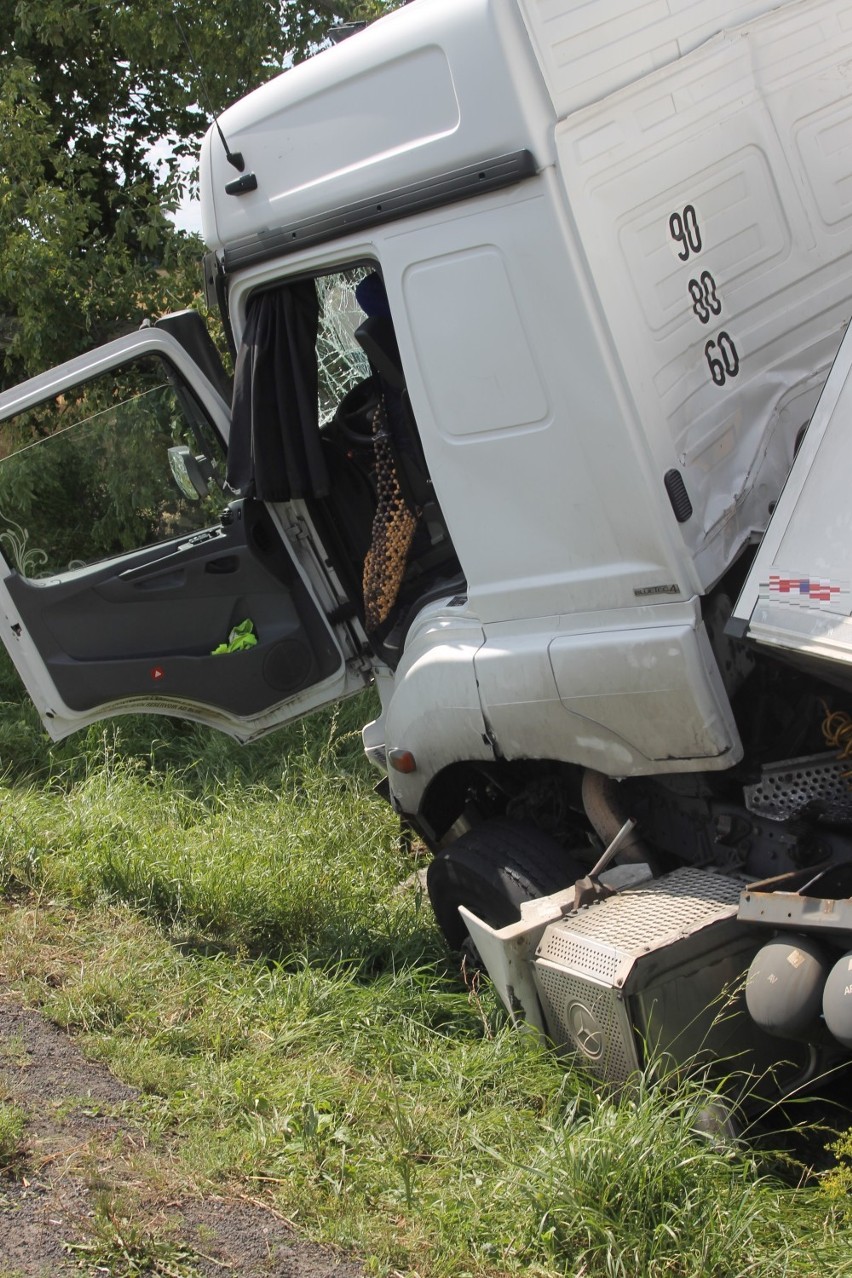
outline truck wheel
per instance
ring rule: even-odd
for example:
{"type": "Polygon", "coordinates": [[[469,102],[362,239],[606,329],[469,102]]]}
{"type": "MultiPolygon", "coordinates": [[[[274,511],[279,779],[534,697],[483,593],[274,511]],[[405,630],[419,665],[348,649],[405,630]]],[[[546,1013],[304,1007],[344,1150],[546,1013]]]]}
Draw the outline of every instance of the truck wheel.
{"type": "Polygon", "coordinates": [[[556,840],[534,826],[506,819],[495,819],[483,823],[460,837],[433,860],[427,871],[427,889],[436,918],[451,950],[460,951],[469,935],[457,909],[463,904],[494,928],[519,920],[521,902],[557,891],[568,886],[583,874],[582,868],[556,840]]]}

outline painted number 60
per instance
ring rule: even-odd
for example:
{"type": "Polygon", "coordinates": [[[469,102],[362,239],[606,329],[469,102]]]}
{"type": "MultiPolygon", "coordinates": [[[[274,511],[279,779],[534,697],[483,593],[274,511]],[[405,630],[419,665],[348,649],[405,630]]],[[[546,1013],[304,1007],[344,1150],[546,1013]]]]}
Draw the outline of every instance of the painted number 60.
{"type": "Polygon", "coordinates": [[[705,355],[710,371],[713,382],[719,386],[724,386],[728,379],[736,377],[740,368],[740,360],[734,343],[728,332],[722,331],[715,340],[709,340],[705,345],[705,355]]]}

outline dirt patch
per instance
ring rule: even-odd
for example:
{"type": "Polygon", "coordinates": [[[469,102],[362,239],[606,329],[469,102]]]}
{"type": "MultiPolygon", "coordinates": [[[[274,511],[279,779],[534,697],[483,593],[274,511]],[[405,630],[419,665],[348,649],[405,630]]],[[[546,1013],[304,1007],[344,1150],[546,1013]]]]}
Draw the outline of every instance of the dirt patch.
{"type": "Polygon", "coordinates": [[[164,1200],[140,1183],[139,1158],[145,1154],[143,1136],[121,1113],[138,1094],[114,1078],[104,1066],[87,1061],[69,1036],[32,1012],[0,996],[0,1099],[21,1109],[26,1117],[20,1157],[0,1173],[0,1278],[50,1278],[86,1274],[128,1278],[150,1274],[173,1278],[220,1278],[224,1275],[254,1278],[361,1278],[361,1267],[315,1245],[301,1241],[289,1225],[264,1205],[245,1200],[218,1198],[164,1200]]]}

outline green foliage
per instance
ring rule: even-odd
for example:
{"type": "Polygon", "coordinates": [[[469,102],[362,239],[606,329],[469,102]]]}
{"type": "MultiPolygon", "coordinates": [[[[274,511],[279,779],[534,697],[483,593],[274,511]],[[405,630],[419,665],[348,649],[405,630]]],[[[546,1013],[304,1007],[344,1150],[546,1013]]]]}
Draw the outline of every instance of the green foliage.
{"type": "Polygon", "coordinates": [[[377,698],[369,691],[343,702],[332,712],[321,710],[244,747],[216,731],[178,719],[127,714],[78,732],[59,744],[51,744],[6,651],[0,647],[0,777],[7,786],[29,793],[34,788],[53,794],[67,793],[94,775],[106,775],[117,768],[155,786],[160,782],[177,783],[183,795],[202,797],[234,786],[260,788],[274,793],[280,783],[289,758],[305,760],[305,767],[316,766],[327,750],[333,751],[336,776],[353,777],[373,802],[372,790],[378,775],[366,761],[360,739],[360,727],[378,713],[377,698]]]}
{"type": "MultiPolygon", "coordinates": [[[[0,390],[138,325],[146,317],[194,305],[200,309],[199,239],[178,232],[168,217],[197,179],[190,166],[211,116],[293,60],[309,55],[333,20],[375,17],[394,5],[392,0],[276,4],[263,0],[181,0],[164,8],[157,0],[112,4],[81,0],[0,0],[0,390]]],[[[15,456],[0,472],[0,539],[7,558],[28,575],[61,571],[76,562],[89,562],[201,525],[163,498],[166,440],[126,414],[111,449],[79,432],[15,456]]],[[[5,424],[0,433],[0,458],[16,447],[51,431],[32,420],[50,404],[23,427],[5,424]]]]}
{"type": "Polygon", "coordinates": [[[354,956],[368,964],[391,961],[392,954],[423,947],[416,931],[417,902],[396,894],[396,883],[413,869],[389,806],[373,794],[376,775],[366,763],[357,730],[376,710],[371,696],[362,696],[333,716],[316,714],[249,747],[240,747],[221,734],[175,721],[138,717],[91,729],[59,747],[48,747],[7,666],[5,715],[0,715],[0,748],[9,781],[17,781],[13,801],[0,810],[0,886],[9,891],[38,890],[86,905],[107,898],[130,902],[180,937],[207,940],[257,953],[310,953],[329,959],[354,956]]]}
{"type": "MultiPolygon", "coordinates": [[[[461,989],[422,901],[415,853],[400,842],[392,812],[375,795],[353,726],[375,711],[369,700],[346,704],[337,719],[319,715],[243,750],[215,733],[168,721],[125,719],[47,750],[7,670],[0,691],[0,749],[19,749],[0,797],[0,863],[7,902],[0,938],[0,961],[12,988],[40,1005],[142,1094],[126,1116],[139,1125],[153,1156],[166,1145],[173,1194],[235,1193],[266,1201],[311,1236],[360,1251],[370,1273],[417,1272],[424,1278],[524,1274],[548,1278],[779,1278],[836,1278],[849,1270],[849,1227],[823,1194],[774,1182],[755,1153],[695,1135],[696,1116],[718,1100],[701,1080],[644,1080],[620,1098],[608,1097],[591,1078],[565,1068],[535,1037],[511,1030],[491,988],[461,989]]],[[[85,1264],[193,1268],[192,1254],[139,1221],[125,1204],[106,1202],[78,1259],[85,1264]]]]}
{"type": "Polygon", "coordinates": [[[181,307],[197,292],[197,242],[174,231],[163,210],[175,204],[179,193],[173,177],[159,183],[154,175],[122,182],[113,154],[94,155],[75,138],[65,138],[55,116],[69,104],[60,100],[49,106],[49,90],[35,64],[7,52],[0,60],[0,348],[3,386],[49,366],[138,324],[148,314],[181,307]]]}
{"type": "MultiPolygon", "coordinates": [[[[58,1022],[84,1035],[84,1046],[142,1093],[127,1117],[141,1126],[154,1151],[166,1141],[172,1175],[183,1179],[183,1193],[235,1192],[264,1199],[314,1237],[356,1248],[366,1257],[369,1273],[416,1272],[426,1276],[521,1274],[578,1278],[778,1278],[783,1275],[834,1278],[848,1271],[849,1234],[813,1192],[789,1189],[765,1176],[757,1157],[734,1145],[719,1146],[693,1132],[696,1116],[717,1098],[698,1081],[678,1081],[668,1093],[647,1082],[616,1100],[583,1075],[566,1071],[545,1047],[508,1027],[489,989],[472,998],[438,965],[400,961],[382,970],[290,958],[285,964],[173,945],[119,906],[73,915],[54,906],[7,921],[3,956],[8,969],[58,1022]]],[[[135,1259],[153,1241],[114,1206],[104,1218],[104,1247],[115,1243],[111,1222],[135,1259]]]]}
{"type": "Polygon", "coordinates": [[[193,426],[159,362],[150,358],[88,383],[54,400],[0,423],[0,451],[8,453],[0,461],[0,542],[6,558],[24,575],[35,576],[61,572],[217,522],[223,498],[216,488],[204,502],[187,502],[169,473],[168,448],[184,442],[213,462],[222,461],[205,423],[205,439],[193,418],[193,426]]]}
{"type": "Polygon", "coordinates": [[[533,1198],[542,1238],[556,1269],[580,1263],[587,1272],[629,1278],[637,1274],[674,1276],[832,1273],[842,1254],[834,1240],[823,1248],[822,1228],[826,1213],[811,1195],[813,1241],[807,1256],[797,1254],[799,1222],[784,1221],[785,1192],[761,1172],[759,1159],[745,1150],[715,1144],[695,1133],[707,1108],[716,1105],[715,1093],[699,1080],[645,1078],[619,1102],[591,1115],[574,1101],[558,1130],[551,1130],[548,1142],[529,1152],[524,1192],[533,1198]]]}
{"type": "Polygon", "coordinates": [[[148,775],[117,759],[67,791],[61,840],[55,824],[55,790],[17,794],[14,814],[4,823],[9,837],[2,867],[7,884],[29,885],[84,905],[106,898],[128,902],[176,935],[267,953],[305,952],[326,959],[356,955],[365,963],[384,962],[405,946],[413,921],[410,901],[393,899],[393,888],[407,871],[404,851],[398,847],[392,812],[352,779],[336,776],[333,745],[318,765],[307,756],[281,761],[276,787],[212,786],[200,797],[186,793],[180,775],[148,775]]]}
{"type": "Polygon", "coordinates": [[[139,1225],[132,1219],[132,1210],[109,1195],[100,1194],[96,1201],[93,1216],[88,1226],[88,1241],[65,1244],[68,1250],[77,1257],[77,1267],[90,1275],[121,1274],[123,1278],[151,1278],[160,1274],[165,1278],[199,1278],[200,1271],[195,1262],[198,1258],[196,1253],[153,1228],[139,1225]]]}
{"type": "Polygon", "coordinates": [[[348,0],[280,4],[265,0],[181,0],[165,7],[157,0],[115,4],[82,0],[0,0],[0,387],[7,386],[140,323],[143,317],[186,306],[199,289],[199,241],[175,231],[167,216],[196,177],[185,169],[214,113],[316,47],[329,25],[338,18],[374,17],[394,4],[348,0]]]}
{"type": "Polygon", "coordinates": [[[850,1128],[830,1146],[837,1160],[836,1165],[823,1177],[823,1187],[828,1197],[840,1204],[847,1204],[852,1194],[852,1128],[850,1128]]]}
{"type": "Polygon", "coordinates": [[[13,1166],[24,1154],[23,1135],[26,1122],[26,1114],[20,1107],[8,1101],[0,1100],[0,1169],[7,1169],[13,1166]]]}

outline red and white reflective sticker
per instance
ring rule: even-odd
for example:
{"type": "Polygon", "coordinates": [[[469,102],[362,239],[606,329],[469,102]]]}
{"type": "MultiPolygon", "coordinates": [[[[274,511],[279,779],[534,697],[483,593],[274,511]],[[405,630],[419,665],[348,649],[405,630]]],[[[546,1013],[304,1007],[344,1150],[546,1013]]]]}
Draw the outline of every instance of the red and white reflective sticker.
{"type": "Polygon", "coordinates": [[[158,681],[164,678],[165,671],[160,667],[156,666],[151,669],[150,674],[153,681],[158,681]]]}
{"type": "Polygon", "coordinates": [[[760,588],[763,595],[771,600],[798,606],[810,606],[824,604],[848,602],[849,583],[832,581],[830,579],[806,576],[789,575],[778,573],[770,574],[768,582],[762,582],[760,588]]]}

